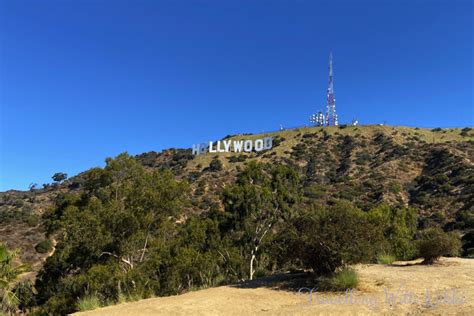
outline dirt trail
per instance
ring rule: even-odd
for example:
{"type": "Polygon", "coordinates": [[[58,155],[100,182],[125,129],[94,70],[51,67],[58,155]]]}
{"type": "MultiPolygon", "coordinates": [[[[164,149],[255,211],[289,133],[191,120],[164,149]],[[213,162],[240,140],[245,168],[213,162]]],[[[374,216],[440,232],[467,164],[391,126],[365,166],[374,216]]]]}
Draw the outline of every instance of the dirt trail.
{"type": "Polygon", "coordinates": [[[76,315],[253,315],[257,314],[266,315],[413,315],[417,314],[440,315],[474,315],[474,259],[444,258],[438,263],[431,266],[420,265],[415,262],[400,262],[393,266],[377,265],[355,265],[360,277],[360,285],[357,291],[335,294],[312,293],[312,302],[307,289],[304,294],[299,294],[296,287],[292,290],[275,290],[275,279],[254,282],[240,287],[226,286],[192,292],[177,296],[148,299],[132,303],[120,304],[76,315]]]}

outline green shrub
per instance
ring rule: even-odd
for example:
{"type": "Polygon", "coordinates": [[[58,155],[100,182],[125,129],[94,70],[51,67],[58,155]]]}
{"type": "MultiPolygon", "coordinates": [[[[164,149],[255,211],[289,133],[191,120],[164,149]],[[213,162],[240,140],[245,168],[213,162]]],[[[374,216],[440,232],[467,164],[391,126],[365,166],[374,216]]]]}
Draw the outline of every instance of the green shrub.
{"type": "Polygon", "coordinates": [[[460,250],[461,246],[461,241],[457,233],[453,232],[445,233],[441,228],[438,227],[434,228],[429,228],[421,232],[418,241],[418,251],[420,256],[424,259],[424,263],[432,263],[439,259],[442,256],[454,256],[459,255],[460,250]]]}
{"type": "Polygon", "coordinates": [[[37,214],[33,214],[27,217],[26,223],[27,223],[29,227],[36,227],[39,223],[40,221],[39,216],[35,215],[37,214]]]}
{"type": "Polygon", "coordinates": [[[283,242],[291,245],[287,257],[299,260],[305,268],[311,268],[316,275],[331,275],[344,264],[360,262],[372,262],[375,258],[378,245],[383,236],[379,228],[380,224],[369,221],[365,212],[346,201],[337,201],[333,206],[319,210],[315,210],[292,219],[291,225],[285,233],[290,237],[283,242]]]}
{"type": "Polygon", "coordinates": [[[221,161],[217,158],[214,158],[210,163],[209,167],[205,170],[208,171],[212,172],[217,171],[221,171],[223,169],[223,165],[221,161]]]}
{"type": "Polygon", "coordinates": [[[470,258],[474,258],[474,248],[471,248],[467,249],[467,257],[470,258]]]}
{"type": "Polygon", "coordinates": [[[242,155],[228,157],[229,162],[233,163],[238,162],[244,162],[247,158],[247,156],[240,154],[242,155]]]}
{"type": "Polygon", "coordinates": [[[388,254],[381,254],[377,256],[377,263],[380,264],[391,264],[396,260],[395,256],[388,254]]]}
{"type": "Polygon", "coordinates": [[[53,246],[52,242],[48,239],[47,239],[43,241],[42,241],[35,246],[35,249],[37,252],[42,254],[50,252],[52,250],[53,246]]]}
{"type": "Polygon", "coordinates": [[[93,310],[98,308],[101,307],[101,303],[99,298],[97,296],[93,295],[88,295],[79,299],[76,306],[79,311],[84,311],[93,310]]]}
{"type": "Polygon", "coordinates": [[[348,268],[344,268],[339,271],[333,275],[329,277],[325,277],[321,279],[319,288],[322,290],[331,291],[344,291],[348,289],[352,289],[357,287],[359,281],[357,273],[352,269],[348,268]]]}

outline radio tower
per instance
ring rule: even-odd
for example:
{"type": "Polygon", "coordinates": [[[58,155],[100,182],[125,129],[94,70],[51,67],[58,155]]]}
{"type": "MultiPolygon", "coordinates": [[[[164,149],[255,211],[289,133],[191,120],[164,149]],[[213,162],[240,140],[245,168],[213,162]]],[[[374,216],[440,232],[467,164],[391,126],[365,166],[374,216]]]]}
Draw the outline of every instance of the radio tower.
{"type": "Polygon", "coordinates": [[[333,84],[333,77],[332,56],[332,52],[329,57],[329,81],[327,93],[327,105],[326,122],[326,126],[337,126],[338,124],[338,120],[336,112],[335,103],[333,84]]]}

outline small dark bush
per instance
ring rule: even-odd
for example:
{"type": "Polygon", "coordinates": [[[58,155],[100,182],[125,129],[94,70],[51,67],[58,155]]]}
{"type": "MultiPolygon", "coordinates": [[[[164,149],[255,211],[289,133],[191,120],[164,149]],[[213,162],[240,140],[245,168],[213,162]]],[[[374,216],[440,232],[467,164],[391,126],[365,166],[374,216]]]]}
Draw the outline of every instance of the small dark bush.
{"type": "Polygon", "coordinates": [[[214,158],[211,162],[209,166],[206,170],[207,171],[215,172],[216,171],[221,171],[223,169],[223,165],[221,161],[217,158],[214,158]]]}
{"type": "Polygon", "coordinates": [[[53,246],[52,242],[51,241],[47,239],[47,240],[42,241],[35,246],[35,250],[39,253],[43,254],[48,252],[52,250],[53,246]]]}
{"type": "Polygon", "coordinates": [[[229,162],[233,163],[238,162],[244,162],[247,158],[247,156],[243,155],[240,155],[236,156],[232,156],[227,158],[229,162]]]}
{"type": "Polygon", "coordinates": [[[33,227],[37,226],[38,225],[40,221],[38,216],[35,214],[33,214],[29,216],[26,221],[28,225],[28,226],[33,227]]]}
{"type": "Polygon", "coordinates": [[[460,250],[461,246],[461,240],[456,232],[451,232],[445,233],[441,228],[435,227],[437,228],[429,228],[421,232],[418,241],[418,251],[420,256],[424,259],[424,263],[432,263],[439,259],[442,256],[454,256],[459,255],[460,250]]]}

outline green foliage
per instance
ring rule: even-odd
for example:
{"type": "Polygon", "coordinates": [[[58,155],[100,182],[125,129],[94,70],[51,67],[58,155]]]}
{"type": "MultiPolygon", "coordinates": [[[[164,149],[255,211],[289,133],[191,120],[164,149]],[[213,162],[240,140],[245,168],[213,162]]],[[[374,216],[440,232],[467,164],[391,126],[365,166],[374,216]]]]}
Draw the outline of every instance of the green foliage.
{"type": "Polygon", "coordinates": [[[237,156],[235,155],[231,156],[227,158],[229,162],[233,163],[238,162],[242,162],[246,161],[247,157],[246,155],[241,154],[237,156]]]}
{"type": "Polygon", "coordinates": [[[35,227],[40,223],[40,219],[38,215],[34,214],[31,215],[27,217],[29,218],[26,219],[27,224],[31,227],[35,227]]]}
{"type": "Polygon", "coordinates": [[[52,242],[48,239],[42,241],[35,246],[35,249],[37,252],[42,254],[50,252],[52,250],[53,246],[52,242]]]}
{"type": "Polygon", "coordinates": [[[26,280],[28,281],[22,281],[15,285],[15,287],[13,291],[19,301],[19,308],[24,312],[28,311],[27,310],[31,311],[31,309],[35,304],[35,296],[38,294],[33,284],[30,280],[26,280]]]}
{"type": "Polygon", "coordinates": [[[305,267],[310,267],[317,275],[325,275],[330,274],[345,263],[349,263],[374,260],[376,250],[375,243],[382,239],[381,233],[376,229],[376,225],[368,220],[366,213],[345,201],[340,201],[332,206],[319,210],[313,210],[298,217],[293,220],[290,227],[282,234],[281,241],[291,245],[286,249],[290,252],[284,255],[291,259],[296,259],[301,261],[305,267]]]}
{"type": "MultiPolygon", "coordinates": [[[[57,235],[58,243],[54,255],[48,259],[37,280],[37,287],[40,293],[38,299],[40,304],[44,303],[50,313],[63,313],[65,307],[68,313],[72,305],[61,307],[62,300],[68,301],[75,297],[83,297],[89,291],[96,293],[106,300],[116,300],[121,292],[127,295],[140,292],[152,294],[159,290],[160,284],[149,282],[148,277],[142,266],[156,264],[148,261],[154,259],[167,252],[168,244],[172,235],[174,216],[181,212],[187,188],[186,182],[177,182],[169,171],[160,171],[148,172],[133,158],[121,153],[116,159],[107,159],[105,169],[93,169],[85,176],[84,194],[66,194],[58,199],[55,206],[44,213],[44,220],[48,233],[57,235]],[[59,291],[64,297],[56,297],[59,291]]],[[[152,272],[159,273],[161,268],[152,272]]]]}
{"type": "Polygon", "coordinates": [[[377,257],[377,262],[378,264],[382,264],[389,265],[396,261],[396,257],[390,254],[382,253],[384,254],[379,254],[377,257]]]}
{"type": "Polygon", "coordinates": [[[59,183],[67,179],[68,175],[67,174],[62,172],[57,172],[59,173],[55,173],[52,177],[53,181],[57,182],[58,183],[59,183]]]}
{"type": "Polygon", "coordinates": [[[14,291],[14,285],[16,281],[20,274],[27,271],[27,265],[14,265],[13,262],[14,258],[17,256],[17,252],[8,250],[5,244],[0,243],[0,310],[6,313],[15,312],[20,302],[18,297],[14,291]]]}
{"type": "Polygon", "coordinates": [[[77,303],[77,310],[82,311],[80,312],[97,309],[102,306],[100,299],[95,295],[88,295],[79,299],[77,303]]]}
{"type": "Polygon", "coordinates": [[[469,248],[467,251],[467,257],[470,258],[474,258],[474,248],[469,248]]]}
{"type": "Polygon", "coordinates": [[[421,231],[418,238],[418,247],[419,255],[423,258],[425,263],[432,263],[439,259],[442,256],[455,256],[459,255],[460,250],[461,246],[461,242],[459,236],[456,232],[451,232],[445,233],[441,228],[435,227],[437,228],[431,228],[421,231]]]}
{"type": "MultiPolygon", "coordinates": [[[[442,225],[447,224],[447,216],[444,214],[452,212],[449,206],[456,200],[456,207],[459,211],[468,210],[474,206],[474,167],[465,162],[464,158],[455,155],[446,148],[436,148],[431,151],[426,160],[426,166],[423,171],[422,175],[416,178],[414,187],[410,192],[410,202],[415,205],[433,211],[442,212],[443,216],[439,219],[438,224],[442,225]]],[[[463,225],[460,221],[459,226],[463,225]]]]}
{"type": "Polygon", "coordinates": [[[393,254],[396,258],[403,259],[412,259],[416,251],[413,241],[417,225],[417,215],[415,210],[410,208],[393,208],[386,205],[381,205],[369,211],[368,216],[369,220],[376,229],[381,232],[383,241],[379,244],[377,250],[393,254]]]}
{"type": "Polygon", "coordinates": [[[348,268],[343,268],[339,271],[338,271],[333,275],[321,278],[319,285],[319,289],[323,290],[332,291],[345,291],[349,289],[353,289],[357,287],[359,283],[358,276],[355,270],[348,268]]]}
{"type": "Polygon", "coordinates": [[[290,167],[280,165],[275,167],[251,162],[239,176],[235,185],[224,190],[223,199],[227,218],[225,224],[229,233],[235,241],[234,245],[240,248],[245,260],[249,262],[248,278],[252,279],[255,272],[259,267],[253,265],[259,263],[265,243],[271,240],[275,226],[280,220],[289,219],[293,214],[293,206],[301,199],[301,188],[298,173],[290,167]]]}
{"type": "Polygon", "coordinates": [[[386,252],[397,254],[401,258],[413,257],[414,249],[412,242],[416,227],[416,216],[414,210],[393,208],[383,205],[366,212],[356,207],[348,201],[335,201],[333,205],[320,209],[314,209],[304,212],[290,221],[284,231],[280,232],[274,243],[281,246],[276,246],[280,263],[293,265],[301,263],[304,268],[310,268],[318,275],[327,275],[333,273],[344,264],[360,262],[374,262],[378,254],[386,252]]]}
{"type": "Polygon", "coordinates": [[[214,158],[210,163],[209,167],[205,170],[208,171],[212,172],[221,171],[223,169],[223,165],[220,159],[216,158],[214,158]]]}

